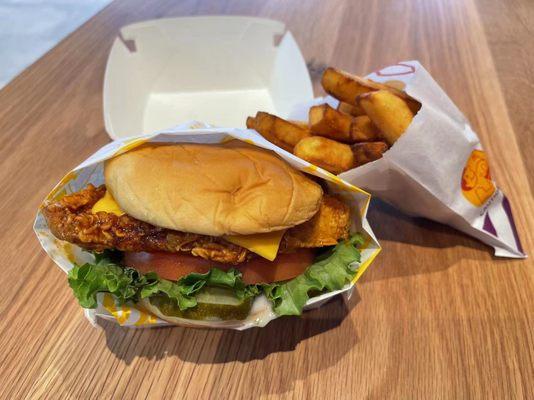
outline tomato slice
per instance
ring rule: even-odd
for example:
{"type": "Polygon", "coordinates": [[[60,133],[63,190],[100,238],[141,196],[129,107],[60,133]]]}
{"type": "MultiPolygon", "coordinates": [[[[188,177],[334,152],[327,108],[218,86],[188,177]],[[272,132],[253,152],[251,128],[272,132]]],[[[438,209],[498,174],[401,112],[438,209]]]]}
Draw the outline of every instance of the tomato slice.
{"type": "Polygon", "coordinates": [[[187,253],[171,253],[159,252],[155,253],[139,252],[125,252],[124,257],[124,264],[129,267],[134,268],[142,273],[155,272],[162,278],[175,281],[190,273],[205,273],[214,267],[224,270],[235,268],[239,269],[243,275],[243,279],[246,284],[269,283],[291,279],[303,273],[308,266],[312,264],[315,252],[311,249],[300,249],[292,253],[279,254],[273,262],[258,256],[237,266],[216,263],[187,253]]]}
{"type": "Polygon", "coordinates": [[[248,284],[263,283],[271,283],[291,279],[303,273],[313,262],[315,256],[313,250],[309,249],[301,249],[291,253],[285,253],[279,254],[273,262],[261,257],[257,257],[243,264],[239,264],[238,269],[242,272],[244,282],[248,284]]]}

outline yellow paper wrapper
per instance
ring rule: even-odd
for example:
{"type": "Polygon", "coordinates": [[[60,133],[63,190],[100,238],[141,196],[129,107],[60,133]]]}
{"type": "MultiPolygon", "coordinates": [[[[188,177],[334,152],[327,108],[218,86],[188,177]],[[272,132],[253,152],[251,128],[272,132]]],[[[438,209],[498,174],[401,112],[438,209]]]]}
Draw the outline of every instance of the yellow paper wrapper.
{"type": "MultiPolygon", "coordinates": [[[[218,128],[213,128],[199,122],[191,122],[172,129],[152,134],[114,141],[103,147],[64,177],[44,200],[54,199],[78,191],[91,183],[96,186],[104,184],[103,169],[103,162],[147,142],[174,143],[221,143],[229,140],[236,139],[273,151],[295,168],[323,179],[327,182],[330,191],[344,198],[350,206],[352,217],[351,232],[361,232],[365,239],[365,243],[361,250],[361,262],[353,281],[341,290],[324,294],[310,299],[307,303],[305,309],[317,308],[334,296],[342,293],[349,295],[355,282],[359,279],[379,252],[380,247],[366,219],[366,215],[370,200],[369,194],[334,175],[292,155],[270,143],[253,130],[218,128]]],[[[99,294],[97,309],[85,311],[86,316],[94,323],[97,317],[115,321],[122,326],[133,327],[149,327],[171,325],[147,312],[137,305],[132,304],[118,305],[110,294],[99,294]]],[[[59,267],[66,273],[75,265],[94,260],[93,256],[75,245],[55,239],[49,229],[43,216],[39,210],[35,220],[34,230],[43,248],[59,267]]],[[[199,322],[184,323],[184,325],[236,329],[241,330],[256,326],[263,326],[277,317],[264,295],[255,298],[250,317],[243,321],[199,322]]]]}

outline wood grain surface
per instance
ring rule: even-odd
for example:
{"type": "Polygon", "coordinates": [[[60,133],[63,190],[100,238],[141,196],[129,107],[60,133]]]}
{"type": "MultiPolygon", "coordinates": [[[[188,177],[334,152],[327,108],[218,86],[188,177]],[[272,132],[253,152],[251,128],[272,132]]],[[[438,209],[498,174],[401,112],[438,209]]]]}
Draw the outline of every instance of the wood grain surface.
{"type": "Polygon", "coordinates": [[[31,228],[37,205],[63,174],[108,141],[102,121],[102,82],[108,51],[121,26],[137,21],[168,16],[211,14],[259,15],[284,21],[295,36],[315,78],[326,64],[362,74],[405,59],[419,59],[471,121],[489,154],[493,175],[511,201],[525,251],[534,252],[534,205],[532,193],[534,163],[533,106],[533,1],[461,0],[352,0],[258,0],[142,1],[114,1],[0,91],[0,208],[2,261],[0,303],[0,398],[102,399],[137,398],[266,398],[525,399],[534,398],[534,266],[531,260],[494,259],[489,248],[443,225],[402,215],[380,201],[372,201],[370,220],[384,250],[360,281],[349,305],[338,299],[300,319],[283,318],[263,328],[241,332],[176,329],[128,330],[107,322],[97,330],[85,320],[68,287],[64,274],[42,252],[31,228]]]}

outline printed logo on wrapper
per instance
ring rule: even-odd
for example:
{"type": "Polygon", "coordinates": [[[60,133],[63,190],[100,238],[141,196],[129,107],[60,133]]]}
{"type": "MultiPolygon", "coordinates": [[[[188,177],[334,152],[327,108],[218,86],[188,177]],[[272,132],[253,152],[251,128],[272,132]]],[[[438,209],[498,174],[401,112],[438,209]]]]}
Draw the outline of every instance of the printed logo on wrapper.
{"type": "Polygon", "coordinates": [[[383,68],[375,72],[376,75],[382,77],[387,77],[405,75],[410,75],[415,73],[417,69],[413,65],[406,63],[401,62],[394,65],[383,68]]]}
{"type": "Polygon", "coordinates": [[[406,62],[402,62],[385,67],[366,76],[366,78],[383,83],[402,91],[406,89],[407,84],[415,75],[417,71],[416,66],[406,62]]]}
{"type": "MultiPolygon", "coordinates": [[[[266,140],[255,131],[240,129],[213,128],[195,121],[159,133],[112,142],[102,148],[68,174],[56,187],[51,194],[69,194],[86,187],[89,182],[98,185],[103,184],[103,161],[123,153],[147,142],[174,143],[223,143],[234,139],[238,139],[253,145],[273,151],[295,168],[324,179],[332,192],[346,200],[354,216],[350,232],[362,232],[365,242],[361,249],[361,261],[353,280],[342,289],[334,292],[326,293],[310,299],[304,310],[318,307],[332,297],[342,293],[350,293],[354,284],[365,271],[380,251],[380,247],[367,221],[366,216],[370,198],[369,194],[353,185],[277,147],[266,140]]],[[[170,324],[150,314],[140,306],[133,304],[119,305],[111,295],[97,295],[97,309],[84,313],[93,323],[95,316],[115,321],[124,327],[148,327],[169,325],[170,324]]],[[[74,265],[91,261],[92,256],[75,245],[65,246],[51,234],[42,214],[38,212],[34,225],[34,229],[41,244],[47,253],[63,271],[68,272],[74,265]]],[[[253,316],[239,324],[225,327],[241,330],[256,326],[263,326],[276,317],[271,310],[267,317],[260,318],[253,316]]]]}
{"type": "Polygon", "coordinates": [[[477,207],[482,206],[494,193],[496,188],[491,178],[487,157],[484,151],[480,150],[474,150],[471,154],[462,173],[461,186],[463,196],[472,204],[477,207]]]}

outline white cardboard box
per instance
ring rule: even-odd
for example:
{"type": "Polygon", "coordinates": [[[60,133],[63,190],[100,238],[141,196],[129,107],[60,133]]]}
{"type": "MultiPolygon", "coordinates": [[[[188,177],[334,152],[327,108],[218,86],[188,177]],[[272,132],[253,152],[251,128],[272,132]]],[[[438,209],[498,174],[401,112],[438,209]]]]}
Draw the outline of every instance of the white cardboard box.
{"type": "Polygon", "coordinates": [[[313,99],[313,89],[305,61],[295,40],[283,23],[266,19],[230,16],[226,17],[192,17],[152,20],[124,27],[112,46],[105,72],[104,89],[104,117],[106,130],[112,139],[160,130],[191,120],[196,120],[217,126],[244,127],[247,116],[261,110],[287,117],[295,105],[313,99]]]}

